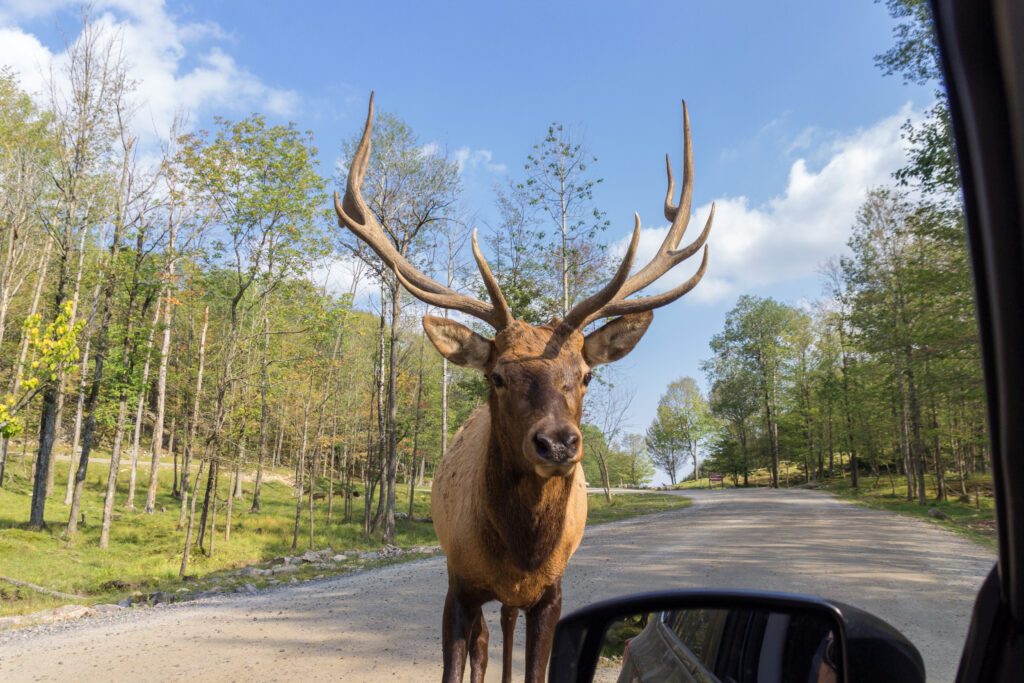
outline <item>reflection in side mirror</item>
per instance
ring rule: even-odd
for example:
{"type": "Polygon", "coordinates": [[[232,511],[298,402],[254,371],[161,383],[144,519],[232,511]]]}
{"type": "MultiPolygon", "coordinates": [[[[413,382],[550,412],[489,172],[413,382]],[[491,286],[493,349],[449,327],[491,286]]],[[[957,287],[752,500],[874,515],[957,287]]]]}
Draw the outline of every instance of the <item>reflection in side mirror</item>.
{"type": "Polygon", "coordinates": [[[690,608],[636,614],[615,620],[605,632],[593,681],[604,683],[644,683],[651,680],[672,683],[728,683],[744,681],[794,681],[818,683],[836,683],[842,680],[842,655],[837,620],[821,613],[798,613],[733,607],[729,609],[690,608]]]}
{"type": "Polygon", "coordinates": [[[679,591],[627,597],[593,605],[561,619],[556,631],[550,667],[550,681],[571,682],[645,683],[649,681],[712,683],[840,683],[857,681],[915,683],[925,681],[924,663],[915,647],[888,624],[854,607],[810,597],[758,592],[722,591],[679,591]]]}

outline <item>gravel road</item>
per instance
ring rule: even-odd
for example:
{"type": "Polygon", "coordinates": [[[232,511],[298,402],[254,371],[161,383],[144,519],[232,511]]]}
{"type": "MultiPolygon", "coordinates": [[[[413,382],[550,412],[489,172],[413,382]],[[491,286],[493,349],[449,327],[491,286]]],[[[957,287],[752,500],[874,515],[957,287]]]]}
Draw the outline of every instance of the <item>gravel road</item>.
{"type": "MultiPolygon", "coordinates": [[[[611,596],[667,588],[755,588],[823,595],[867,609],[902,630],[922,651],[931,681],[953,681],[975,593],[995,560],[993,552],[924,522],[857,507],[811,491],[688,491],[696,503],[690,508],[590,528],[564,579],[565,611],[611,596]]],[[[0,634],[0,681],[125,681],[190,680],[200,676],[217,681],[283,680],[424,681],[440,679],[440,611],[446,586],[444,558],[434,558],[348,576],[275,589],[255,595],[234,595],[148,609],[135,609],[62,624],[0,634]]],[[[489,681],[500,678],[500,632],[495,605],[485,612],[492,631],[489,681]]],[[[517,640],[517,669],[521,672],[523,637],[521,618],[517,640]]]]}

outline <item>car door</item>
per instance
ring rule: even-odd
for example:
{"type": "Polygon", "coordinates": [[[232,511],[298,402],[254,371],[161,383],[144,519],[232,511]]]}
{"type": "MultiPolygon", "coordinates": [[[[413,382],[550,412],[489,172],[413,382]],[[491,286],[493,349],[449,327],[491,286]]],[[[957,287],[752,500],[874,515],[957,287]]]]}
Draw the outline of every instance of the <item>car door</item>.
{"type": "Polygon", "coordinates": [[[1024,4],[1018,0],[932,0],[963,184],[963,197],[975,286],[988,403],[1000,560],[978,594],[957,680],[962,683],[1021,680],[1024,669],[1024,105],[1024,4]]]}

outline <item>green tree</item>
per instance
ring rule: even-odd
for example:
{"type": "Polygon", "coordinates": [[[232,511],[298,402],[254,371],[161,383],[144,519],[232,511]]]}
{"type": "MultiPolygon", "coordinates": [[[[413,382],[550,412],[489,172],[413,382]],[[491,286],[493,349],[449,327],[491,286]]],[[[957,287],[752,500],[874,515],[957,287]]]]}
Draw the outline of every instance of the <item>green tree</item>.
{"type": "Polygon", "coordinates": [[[553,288],[560,296],[545,313],[564,317],[582,293],[602,278],[603,251],[595,240],[598,234],[607,229],[609,223],[604,214],[593,203],[594,189],[603,179],[592,177],[591,167],[597,160],[573,132],[560,123],[553,121],[542,141],[534,145],[525,165],[526,179],[516,187],[525,194],[528,202],[542,213],[554,229],[549,235],[553,270],[558,274],[553,288]]]}
{"type": "Polygon", "coordinates": [[[960,186],[959,171],[954,146],[948,99],[943,82],[939,52],[936,42],[931,11],[927,0],[885,0],[889,13],[898,22],[893,30],[895,45],[875,58],[876,65],[887,75],[899,75],[907,84],[934,85],[935,104],[926,112],[925,120],[916,125],[908,121],[903,128],[909,145],[909,162],[895,174],[897,179],[906,184],[918,184],[927,192],[953,197],[958,195],[960,186]]]}
{"type": "Polygon", "coordinates": [[[779,484],[778,470],[779,462],[779,406],[786,368],[792,357],[788,337],[796,311],[770,298],[743,295],[727,316],[724,330],[712,338],[711,349],[716,356],[730,357],[743,364],[756,379],[769,447],[772,487],[777,488],[779,484]]]}
{"type": "Polygon", "coordinates": [[[652,460],[668,474],[672,483],[676,484],[676,474],[684,459],[689,456],[693,464],[693,476],[695,480],[699,478],[699,454],[707,439],[715,431],[715,425],[706,401],[693,378],[683,377],[671,382],[659,400],[657,416],[647,431],[647,445],[652,454],[652,460]]]}
{"type": "MultiPolygon", "coordinates": [[[[373,152],[363,185],[366,202],[384,232],[383,237],[390,241],[399,254],[415,263],[425,259],[432,234],[452,219],[460,188],[458,166],[455,162],[424,149],[409,126],[397,116],[383,113],[377,115],[371,138],[373,152]]],[[[390,315],[390,325],[386,340],[381,336],[379,370],[381,401],[384,405],[379,423],[379,442],[384,464],[381,480],[381,506],[371,525],[374,530],[382,521],[384,538],[389,543],[394,542],[395,526],[396,480],[399,464],[398,441],[398,343],[401,320],[402,289],[395,275],[355,235],[346,235],[347,244],[373,271],[381,286],[382,302],[386,297],[390,315]]],[[[345,157],[352,160],[359,141],[354,138],[344,144],[345,157]]],[[[382,304],[381,329],[384,334],[386,304],[382,304]]]]}
{"type": "MultiPolygon", "coordinates": [[[[204,256],[210,269],[221,269],[226,325],[218,340],[223,350],[214,393],[215,399],[205,449],[211,457],[199,533],[200,546],[205,532],[211,494],[217,480],[226,420],[232,410],[241,352],[241,335],[247,319],[286,278],[305,273],[313,257],[325,251],[324,228],[325,184],[316,169],[316,151],[310,133],[302,133],[290,124],[269,126],[260,114],[235,122],[217,117],[215,133],[202,132],[183,136],[177,160],[181,177],[195,203],[209,207],[212,242],[204,256]]],[[[150,513],[155,506],[154,466],[145,508],[150,513]]]]}
{"type": "Polygon", "coordinates": [[[622,436],[620,446],[625,466],[626,482],[633,487],[643,487],[651,482],[655,474],[655,469],[649,455],[645,438],[641,434],[629,433],[622,436]]]}
{"type": "Polygon", "coordinates": [[[496,191],[496,203],[500,219],[499,225],[489,233],[487,240],[492,256],[489,262],[513,315],[518,319],[534,324],[544,322],[546,311],[544,303],[547,292],[547,267],[542,258],[544,251],[544,231],[540,229],[530,210],[525,194],[515,188],[505,190],[499,187],[496,191]]]}
{"type": "Polygon", "coordinates": [[[722,347],[714,357],[704,363],[703,367],[710,383],[709,406],[711,412],[723,425],[729,433],[728,439],[721,436],[716,440],[712,453],[719,453],[725,442],[729,441],[729,457],[730,467],[719,467],[724,471],[743,476],[743,486],[749,485],[749,475],[755,464],[753,449],[756,436],[753,420],[760,406],[757,377],[747,364],[727,347],[722,347]]]}
{"type": "Polygon", "coordinates": [[[690,377],[683,377],[669,384],[661,400],[670,410],[676,422],[676,429],[684,442],[693,464],[692,476],[695,481],[700,478],[699,455],[709,437],[715,432],[717,427],[706,400],[694,379],[690,377]]]}

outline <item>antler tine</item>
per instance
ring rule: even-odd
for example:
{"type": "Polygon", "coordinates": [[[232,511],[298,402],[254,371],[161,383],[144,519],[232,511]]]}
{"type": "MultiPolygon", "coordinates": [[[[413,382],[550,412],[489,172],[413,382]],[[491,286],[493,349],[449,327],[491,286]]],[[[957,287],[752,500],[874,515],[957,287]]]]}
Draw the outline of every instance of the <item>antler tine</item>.
{"type": "Polygon", "coordinates": [[[456,293],[450,294],[441,294],[424,290],[418,287],[405,278],[397,268],[393,270],[399,282],[415,297],[429,304],[442,308],[461,311],[486,322],[497,330],[501,330],[508,323],[499,318],[494,308],[477,299],[456,293]]]}
{"type": "Polygon", "coordinates": [[[477,231],[474,227],[471,240],[473,254],[484,283],[492,302],[496,321],[496,328],[501,329],[507,326],[513,319],[513,315],[501,290],[500,286],[492,272],[479,247],[477,236],[477,231]]]}
{"type": "MultiPolygon", "coordinates": [[[[683,183],[679,205],[673,204],[674,180],[670,159],[666,154],[667,191],[664,206],[664,212],[671,225],[655,256],[633,276],[627,277],[629,268],[620,269],[610,283],[598,293],[578,305],[565,319],[579,329],[595,319],[649,310],[671,303],[694,288],[706,272],[708,257],[707,241],[712,227],[715,211],[713,203],[703,230],[696,240],[682,249],[677,248],[689,223],[693,191],[693,156],[688,109],[684,99],[682,106],[684,140],[683,149],[683,183]],[[652,283],[671,269],[692,256],[703,247],[704,252],[701,264],[696,273],[684,283],[662,294],[634,299],[626,298],[652,283]],[[606,296],[610,290],[612,295],[595,305],[599,297],[606,296]],[[576,312],[586,306],[582,315],[576,312]]],[[[639,235],[639,217],[631,244],[633,250],[639,235]]]]}
{"type": "Polygon", "coordinates": [[[352,159],[343,200],[339,200],[338,193],[334,193],[334,203],[340,227],[346,227],[371,248],[386,265],[394,271],[399,282],[417,298],[430,304],[463,312],[478,318],[500,330],[512,320],[503,298],[500,304],[504,310],[496,311],[495,307],[477,299],[459,293],[439,283],[423,273],[409,262],[393,245],[362,196],[361,189],[369,162],[374,112],[374,94],[371,93],[367,117],[362,136],[352,159]]]}
{"type": "Polygon", "coordinates": [[[683,283],[673,289],[657,295],[626,300],[616,300],[600,311],[600,317],[610,317],[650,310],[664,306],[675,301],[693,289],[700,281],[705,274],[708,262],[708,253],[709,247],[705,246],[701,263],[696,273],[683,283]]]}
{"type": "MultiPolygon", "coordinates": [[[[679,205],[673,204],[674,182],[670,158],[666,153],[667,190],[664,205],[664,215],[671,223],[669,230],[654,258],[625,283],[620,298],[624,298],[646,287],[680,261],[673,259],[673,250],[676,250],[688,226],[692,204],[693,182],[693,161],[689,114],[685,99],[682,104],[683,134],[683,183],[679,205]]],[[[695,243],[696,247],[692,253],[701,246],[706,235],[702,235],[695,243]]]]}
{"type": "Polygon", "coordinates": [[[599,291],[580,302],[566,315],[564,322],[573,328],[580,329],[600,313],[601,309],[618,295],[629,274],[638,246],[640,234],[641,222],[639,214],[635,212],[635,225],[633,233],[625,254],[613,278],[599,291]]]}

